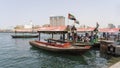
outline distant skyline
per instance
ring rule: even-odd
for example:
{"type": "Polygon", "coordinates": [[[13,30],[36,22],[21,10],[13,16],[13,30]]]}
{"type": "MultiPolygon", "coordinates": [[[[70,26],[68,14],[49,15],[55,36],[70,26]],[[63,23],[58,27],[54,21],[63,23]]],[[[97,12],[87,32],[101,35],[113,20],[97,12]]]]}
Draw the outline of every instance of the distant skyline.
{"type": "MultiPolygon", "coordinates": [[[[6,28],[12,27],[18,25],[22,25],[29,24],[32,19],[33,24],[38,25],[49,24],[49,17],[52,16],[64,16],[66,19],[66,24],[68,24],[68,18],[67,20],[68,14],[69,13],[73,14],[78,20],[79,20],[80,24],[75,26],[85,25],[90,26],[95,26],[97,21],[100,25],[100,27],[107,27],[107,24],[110,23],[114,24],[115,26],[120,25],[120,0],[0,0],[0,28],[6,28]]],[[[73,21],[69,21],[70,23],[71,25],[73,21]]]]}

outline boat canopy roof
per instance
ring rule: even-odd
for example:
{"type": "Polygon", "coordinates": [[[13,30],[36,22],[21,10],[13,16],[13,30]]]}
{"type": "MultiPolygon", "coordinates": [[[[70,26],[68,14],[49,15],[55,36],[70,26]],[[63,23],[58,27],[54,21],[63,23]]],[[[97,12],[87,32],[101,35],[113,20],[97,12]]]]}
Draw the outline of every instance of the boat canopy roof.
{"type": "MultiPolygon", "coordinates": [[[[68,28],[66,27],[68,26],[58,26],[56,27],[41,27],[37,29],[31,30],[33,29],[15,29],[14,31],[18,33],[20,32],[21,33],[26,33],[33,32],[46,33],[50,34],[51,33],[55,33],[59,34],[66,33],[71,30],[68,28]]],[[[120,28],[98,28],[98,31],[101,32],[106,32],[111,33],[116,32],[120,32],[120,28]]],[[[79,32],[85,32],[88,31],[86,32],[94,31],[95,27],[89,27],[87,28],[76,28],[76,31],[79,32]]]]}
{"type": "Polygon", "coordinates": [[[99,28],[99,32],[106,32],[110,33],[119,32],[119,28],[99,28]]]}
{"type": "Polygon", "coordinates": [[[78,33],[79,32],[83,32],[88,31],[86,32],[93,31],[94,31],[95,28],[94,27],[90,27],[88,28],[77,28],[78,33]]]}
{"type": "MultiPolygon", "coordinates": [[[[68,31],[66,26],[60,26],[58,27],[43,27],[38,30],[38,32],[45,33],[59,33],[57,34],[62,33],[67,33],[69,30],[68,31]]],[[[115,32],[119,32],[120,29],[118,28],[98,28],[98,31],[101,32],[106,32],[110,33],[115,32]]],[[[84,32],[88,31],[86,32],[94,31],[95,27],[91,27],[87,28],[78,28],[76,29],[78,33],[79,32],[84,32]]]]}
{"type": "Polygon", "coordinates": [[[57,27],[45,27],[39,28],[38,33],[44,33],[53,34],[51,33],[56,34],[61,34],[69,32],[66,30],[66,26],[59,26],[57,27]]]}

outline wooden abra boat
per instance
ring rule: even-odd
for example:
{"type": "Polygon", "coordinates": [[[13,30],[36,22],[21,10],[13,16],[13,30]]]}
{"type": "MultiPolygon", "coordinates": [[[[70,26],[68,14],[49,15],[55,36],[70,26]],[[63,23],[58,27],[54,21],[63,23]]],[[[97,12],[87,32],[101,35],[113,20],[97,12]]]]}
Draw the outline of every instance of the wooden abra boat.
{"type": "Polygon", "coordinates": [[[50,51],[55,52],[67,53],[78,54],[82,54],[89,50],[91,47],[92,46],[80,46],[82,47],[78,46],[74,46],[69,43],[59,44],[54,43],[50,43],[38,41],[30,41],[29,43],[33,46],[38,47],[38,48],[50,51]]]}
{"type": "Polygon", "coordinates": [[[57,27],[55,29],[54,26],[51,30],[50,27],[46,30],[45,31],[43,27],[42,29],[38,31],[39,35],[39,37],[38,41],[31,41],[29,42],[30,44],[31,45],[39,48],[45,50],[55,52],[66,53],[79,54],[80,55],[84,53],[90,49],[92,47],[90,45],[82,46],[77,46],[72,44],[71,42],[67,41],[68,40],[64,38],[69,36],[67,35],[69,35],[67,29],[66,31],[66,26],[64,30],[63,28],[61,29],[57,27]],[[41,41],[41,33],[50,34],[52,35],[51,39],[49,38],[50,39],[45,39],[46,42],[41,41]],[[60,39],[57,39],[59,40],[54,39],[54,34],[58,34],[61,35],[60,39]]]}

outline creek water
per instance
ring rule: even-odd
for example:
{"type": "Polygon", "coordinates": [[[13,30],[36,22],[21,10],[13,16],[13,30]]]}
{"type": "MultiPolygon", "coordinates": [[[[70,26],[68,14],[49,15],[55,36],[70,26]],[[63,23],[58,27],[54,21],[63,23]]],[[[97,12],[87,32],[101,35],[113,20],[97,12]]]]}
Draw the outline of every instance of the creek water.
{"type": "MultiPolygon", "coordinates": [[[[22,39],[18,38],[20,39],[13,39],[11,36],[12,33],[0,33],[0,68],[107,68],[107,59],[106,59],[102,57],[101,56],[99,50],[91,50],[80,56],[81,55],[77,55],[65,54],[54,53],[47,51],[43,50],[30,46],[29,41],[32,40],[36,40],[37,38],[22,39]]],[[[47,37],[45,35],[41,35],[43,36],[41,38],[47,37]]]]}

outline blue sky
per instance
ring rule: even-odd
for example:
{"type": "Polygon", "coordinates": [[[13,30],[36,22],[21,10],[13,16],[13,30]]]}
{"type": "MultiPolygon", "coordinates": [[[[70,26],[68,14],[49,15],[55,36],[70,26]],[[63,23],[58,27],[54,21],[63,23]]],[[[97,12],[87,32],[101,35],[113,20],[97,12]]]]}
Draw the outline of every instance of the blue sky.
{"type": "MultiPolygon", "coordinates": [[[[8,27],[12,27],[16,25],[23,25],[28,24],[31,19],[33,23],[34,24],[39,25],[48,24],[49,22],[49,17],[52,16],[65,16],[66,18],[66,25],[67,23],[67,17],[68,13],[70,13],[74,15],[80,22],[80,24],[76,26],[86,24],[84,25],[95,26],[95,25],[97,21],[100,25],[100,27],[106,27],[108,23],[112,23],[116,25],[120,25],[120,0],[0,0],[0,28],[8,27]]],[[[72,23],[74,22],[70,21],[71,24],[74,24],[72,23]]]]}

